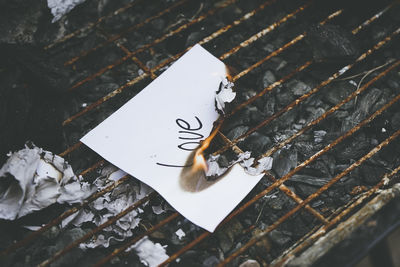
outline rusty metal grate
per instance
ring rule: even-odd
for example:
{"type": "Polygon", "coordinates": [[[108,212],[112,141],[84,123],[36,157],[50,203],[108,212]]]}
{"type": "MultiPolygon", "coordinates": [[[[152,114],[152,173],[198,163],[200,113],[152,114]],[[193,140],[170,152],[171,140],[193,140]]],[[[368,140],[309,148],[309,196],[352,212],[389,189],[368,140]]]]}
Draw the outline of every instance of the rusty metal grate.
{"type": "MultiPolygon", "coordinates": [[[[228,224],[258,201],[276,189],[285,194],[296,203],[294,207],[262,231],[247,239],[243,245],[221,262],[220,267],[228,264],[241,255],[303,208],[320,222],[310,232],[297,240],[295,244],[272,262],[278,266],[282,265],[307,248],[361,206],[366,205],[369,200],[399,172],[400,166],[386,173],[378,183],[349,202],[327,216],[308,205],[341,179],[387,146],[400,135],[400,130],[396,131],[351,165],[338,174],[315,192],[304,199],[300,197],[288,187],[284,183],[301,170],[306,167],[369,124],[400,100],[400,93],[344,134],[333,141],[318,152],[299,164],[282,178],[277,178],[268,172],[264,172],[271,185],[254,195],[235,210],[219,226],[228,224]]],[[[121,40],[128,34],[145,26],[156,19],[175,12],[186,5],[190,4],[191,0],[181,0],[173,3],[162,10],[158,10],[141,22],[130,26],[121,32],[110,34],[99,26],[103,22],[144,4],[145,1],[134,1],[54,42],[46,46],[47,50],[55,49],[72,40],[84,32],[96,29],[104,37],[104,41],[82,52],[65,61],[65,66],[74,66],[98,50],[116,47],[122,51],[122,57],[88,75],[71,86],[70,90],[79,90],[82,86],[129,61],[137,65],[143,72],[66,119],[63,124],[66,128],[83,117],[94,116],[93,111],[102,108],[105,103],[142,81],[154,80],[159,73],[193,46],[188,46],[184,50],[169,56],[158,64],[149,68],[140,60],[141,52],[151,52],[154,47],[192,27],[210,19],[217,14],[241,0],[227,0],[215,5],[183,24],[163,35],[156,36],[152,41],[142,44],[134,50],[127,48],[121,40]]],[[[369,47],[354,61],[336,71],[309,91],[259,123],[235,139],[230,140],[220,131],[218,136],[225,145],[214,153],[219,153],[230,149],[241,154],[240,143],[261,128],[271,123],[285,113],[297,107],[322,90],[329,84],[344,76],[352,69],[361,65],[375,53],[384,49],[398,37],[400,28],[397,28],[374,45],[369,47]]],[[[363,92],[391,72],[399,69],[400,59],[394,59],[376,69],[380,72],[340,102],[315,119],[311,121],[298,131],[286,139],[276,144],[259,157],[270,156],[310,130],[347,103],[355,99],[363,92]]],[[[218,58],[225,60],[258,42],[264,37],[277,31],[286,23],[293,22],[316,3],[310,1],[301,3],[273,23],[268,25],[239,43],[225,43],[224,51],[218,58]]],[[[132,178],[128,175],[89,197],[85,202],[68,210],[22,240],[15,243],[0,254],[8,255],[38,238],[41,234],[101,196],[132,178]]],[[[278,0],[261,1],[256,8],[202,38],[198,43],[205,45],[229,32],[234,31],[242,24],[255,20],[256,16],[276,4],[278,0]]],[[[151,193],[119,214],[59,251],[39,265],[47,266],[119,219],[156,196],[156,193],[151,193]]],[[[317,63],[309,59],[298,65],[289,73],[257,93],[246,101],[235,107],[227,117],[232,116],[269,92],[275,90],[295,76],[308,70],[317,63]]],[[[149,235],[180,217],[176,212],[123,243],[94,265],[100,266],[105,264],[145,236],[149,235]]],[[[308,33],[304,31],[257,61],[239,72],[233,77],[233,81],[238,81],[268,61],[301,43],[308,33]]],[[[352,31],[352,35],[357,35],[383,17],[398,4],[397,0],[378,10],[365,20],[359,21],[352,31]]],[[[161,266],[164,266],[172,262],[213,234],[205,231],[172,254],[161,266]]],[[[332,10],[318,21],[321,25],[346,15],[347,9],[332,10]]],[[[82,144],[78,142],[72,145],[59,155],[66,157],[83,148],[82,144]]],[[[82,177],[106,164],[105,160],[101,160],[81,172],[82,177]]]]}

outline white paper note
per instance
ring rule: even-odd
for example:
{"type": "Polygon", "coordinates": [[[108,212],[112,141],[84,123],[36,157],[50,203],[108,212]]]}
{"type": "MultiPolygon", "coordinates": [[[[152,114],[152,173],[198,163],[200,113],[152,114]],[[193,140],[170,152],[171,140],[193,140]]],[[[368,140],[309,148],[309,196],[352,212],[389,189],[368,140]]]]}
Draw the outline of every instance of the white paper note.
{"type": "Polygon", "coordinates": [[[205,139],[210,133],[214,122],[218,117],[215,107],[215,93],[221,81],[226,75],[225,64],[200,46],[196,45],[156,79],[137,95],[80,140],[115,166],[116,166],[152,187],[166,199],[175,209],[189,220],[210,232],[214,231],[217,226],[251,190],[257,183],[263,175],[253,176],[246,174],[237,163],[228,174],[210,187],[198,192],[188,192],[182,188],[179,181],[182,168],[173,166],[184,166],[191,151],[197,147],[201,139],[205,139]]]}

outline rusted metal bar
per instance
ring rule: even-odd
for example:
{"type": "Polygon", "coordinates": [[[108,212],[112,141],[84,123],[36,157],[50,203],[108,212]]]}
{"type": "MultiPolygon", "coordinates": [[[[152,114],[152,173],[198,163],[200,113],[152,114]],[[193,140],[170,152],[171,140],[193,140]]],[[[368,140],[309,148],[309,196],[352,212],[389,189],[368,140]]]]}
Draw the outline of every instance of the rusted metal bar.
{"type": "Polygon", "coordinates": [[[83,176],[90,172],[94,171],[96,169],[101,166],[105,164],[106,161],[105,160],[101,160],[97,162],[91,166],[80,173],[80,176],[83,176]]]}
{"type": "Polygon", "coordinates": [[[133,245],[141,239],[157,230],[166,224],[177,218],[180,214],[176,212],[171,215],[154,226],[149,229],[145,232],[137,236],[129,241],[119,248],[114,250],[113,252],[101,260],[97,262],[94,266],[95,267],[101,266],[105,264],[111,260],[111,259],[125,251],[128,248],[133,245]]]}
{"type": "MultiPolygon", "coordinates": [[[[93,103],[81,111],[75,114],[63,122],[64,126],[68,124],[77,118],[89,111],[100,105],[111,98],[118,94],[128,87],[133,85],[145,78],[149,76],[145,73],[141,75],[130,81],[114,91],[104,97],[93,103]]],[[[199,44],[203,44],[215,38],[221,34],[245,20],[246,19],[240,19],[232,23],[232,27],[225,28],[225,26],[211,35],[203,39],[199,44]]],[[[166,60],[158,65],[151,70],[154,72],[160,69],[168,64],[174,60],[175,60],[185,52],[191,48],[191,46],[184,51],[166,60]]],[[[116,66],[113,64],[108,66],[104,69],[103,74],[107,70],[114,68],[116,66]]],[[[75,88],[80,86],[79,82],[73,86],[75,88]]],[[[256,13],[252,12],[248,15],[253,15],[256,13]]],[[[91,77],[87,77],[86,79],[91,80],[91,77]]],[[[252,16],[246,16],[245,14],[246,18],[250,18],[252,16]]],[[[129,57],[125,56],[124,61],[129,57]]],[[[123,63],[118,61],[118,64],[123,63]]],[[[341,13],[335,12],[339,14],[341,13]]],[[[262,9],[257,9],[260,10],[262,9]]],[[[330,17],[333,15],[329,16],[330,17]]]]}
{"type": "MultiPolygon", "coordinates": [[[[144,64],[135,56],[132,56],[131,59],[134,63],[153,79],[154,79],[157,77],[151,69],[150,69],[144,64]]],[[[127,48],[121,43],[117,40],[116,39],[113,43],[121,50],[127,55],[128,55],[132,52],[127,48]]],[[[109,39],[110,37],[110,36],[104,29],[100,28],[98,28],[101,32],[103,37],[106,39],[109,39]]]]}
{"type": "Polygon", "coordinates": [[[230,117],[232,116],[240,110],[252,103],[264,95],[268,92],[272,91],[274,88],[279,86],[297,74],[308,68],[313,62],[312,60],[306,62],[302,65],[298,67],[287,75],[275,82],[268,86],[258,93],[244,102],[240,104],[233,108],[233,109],[230,113],[226,115],[226,117],[230,117]]]}
{"type": "Polygon", "coordinates": [[[373,78],[361,87],[359,88],[339,103],[314,120],[310,122],[300,130],[285,140],[281,142],[277,145],[268,150],[268,151],[260,156],[260,158],[269,156],[271,155],[288,144],[311,128],[312,126],[316,125],[323,120],[336,111],[345,104],[356,97],[364,91],[370,86],[377,81],[386,75],[391,71],[400,65],[400,60],[399,60],[393,64],[384,71],[379,74],[373,78]]]}
{"type": "Polygon", "coordinates": [[[240,49],[248,46],[252,43],[256,41],[267,34],[275,29],[279,26],[295,16],[297,14],[300,12],[304,11],[311,3],[311,1],[308,1],[307,3],[293,11],[293,12],[288,14],[278,21],[272,24],[266,28],[255,34],[249,38],[238,45],[234,47],[227,52],[220,56],[220,60],[224,60],[233,54],[234,54],[240,49]]]}
{"type": "Polygon", "coordinates": [[[379,183],[366,192],[346,209],[332,219],[330,220],[328,224],[323,226],[298,246],[297,246],[289,253],[284,257],[272,265],[275,266],[281,266],[293,259],[297,255],[306,248],[314,244],[317,239],[322,236],[326,234],[328,230],[345,218],[348,214],[358,206],[362,204],[365,200],[369,198],[384,186],[388,184],[391,178],[395,175],[400,171],[400,165],[390,173],[386,173],[382,178],[379,183]]]}
{"type": "Polygon", "coordinates": [[[69,147],[63,152],[59,154],[60,157],[64,157],[68,154],[80,147],[83,144],[80,141],[78,142],[73,145],[69,147]]]}
{"type": "Polygon", "coordinates": [[[350,172],[359,166],[368,159],[374,155],[396,138],[400,135],[400,129],[388,138],[382,142],[365,155],[336,176],[323,186],[304,200],[301,204],[298,205],[275,222],[266,229],[261,232],[251,239],[239,249],[233,253],[224,260],[217,266],[224,266],[230,262],[235,258],[246,251],[252,246],[256,243],[262,238],[266,236],[269,232],[276,228],[282,223],[303,207],[312,200],[319,196],[323,192],[350,172]]]}
{"type": "Polygon", "coordinates": [[[47,266],[68,252],[72,249],[78,246],[85,241],[103,229],[111,225],[126,215],[152,198],[156,195],[155,191],[153,191],[124,210],[104,223],[100,225],[80,238],[76,240],[64,248],[54,253],[52,257],[42,262],[37,266],[42,267],[43,267],[47,266]]]}
{"type": "MultiPolygon", "coordinates": [[[[282,184],[283,185],[279,186],[279,190],[281,191],[289,197],[293,199],[296,203],[300,203],[303,201],[296,193],[289,189],[286,185],[282,184]]],[[[310,206],[306,204],[305,209],[308,211],[324,224],[327,224],[328,222],[324,216],[323,216],[317,211],[310,206]]],[[[219,131],[218,132],[218,133],[221,138],[225,143],[230,144],[232,144],[231,143],[230,139],[225,136],[224,134],[219,131]]],[[[277,180],[270,172],[266,171],[265,174],[272,182],[276,182],[277,180]]],[[[241,154],[244,152],[237,146],[233,146],[233,151],[237,154],[241,154]]]]}
{"type": "MultiPolygon", "coordinates": [[[[344,74],[356,64],[362,61],[368,56],[379,49],[388,42],[394,37],[400,33],[400,27],[383,40],[377,43],[374,47],[370,49],[365,52],[360,56],[354,62],[343,67],[324,81],[305,94],[301,96],[259,124],[240,136],[233,140],[232,139],[232,144],[236,144],[253,133],[259,129],[263,127],[286,112],[289,111],[295,107],[314,94],[337,78],[344,74]]],[[[229,149],[229,146],[225,146],[214,153],[216,154],[221,153],[229,149]]]]}
{"type": "MultiPolygon", "coordinates": [[[[273,3],[277,1],[275,0],[270,0],[260,5],[260,6],[253,10],[247,13],[242,17],[232,22],[232,23],[221,28],[215,32],[199,41],[198,44],[202,45],[205,44],[221,35],[229,30],[234,27],[239,25],[243,22],[249,19],[255,15],[257,13],[273,3]]],[[[176,60],[193,47],[193,45],[186,48],[186,49],[181,52],[174,55],[165,60],[155,67],[152,69],[155,71],[159,70],[169,64],[176,60]]]]}
{"type": "Polygon", "coordinates": [[[139,23],[132,26],[124,30],[122,33],[114,35],[109,38],[104,42],[94,47],[89,50],[81,52],[80,55],[76,56],[69,60],[64,63],[65,66],[71,65],[80,59],[101,48],[121,38],[126,34],[134,30],[136,30],[142,27],[152,21],[168,13],[187,2],[189,0],[182,0],[177,2],[165,9],[155,15],[152,16],[139,23]]]}
{"type": "Polygon", "coordinates": [[[149,48],[153,46],[162,42],[168,38],[175,35],[184,30],[185,30],[191,26],[202,21],[206,18],[214,14],[218,11],[236,2],[238,0],[228,0],[221,5],[214,8],[210,10],[206,13],[190,21],[174,30],[171,31],[158,38],[152,42],[144,45],[127,55],[119,59],[113,63],[101,69],[95,73],[80,81],[74,85],[68,90],[72,90],[97,77],[101,75],[105,72],[121,64],[134,55],[144,51],[149,48]]]}
{"type": "MultiPolygon", "coordinates": [[[[383,112],[395,103],[400,100],[400,94],[399,94],[389,102],[379,109],[377,111],[340,137],[320,151],[315,154],[310,158],[298,166],[276,182],[261,192],[256,195],[250,200],[230,214],[219,226],[218,228],[227,223],[236,216],[242,212],[261,198],[268,194],[274,189],[278,187],[295,174],[300,170],[311,163],[348,137],[357,131],[363,126],[367,124],[373,120],[383,112]]],[[[161,265],[164,266],[178,258],[179,256],[199,243],[210,235],[207,231],[175,253],[161,265]]]]}
{"type": "Polygon", "coordinates": [[[97,21],[89,23],[85,26],[79,29],[56,40],[52,43],[44,47],[45,50],[52,48],[56,45],[57,45],[70,39],[78,35],[83,32],[87,31],[91,29],[105,20],[122,13],[131,8],[137,4],[143,1],[144,0],[136,0],[104,16],[100,17],[97,21]]]}
{"type": "Polygon", "coordinates": [[[0,256],[4,256],[16,250],[17,249],[26,245],[35,239],[41,234],[46,231],[53,226],[58,224],[68,217],[77,212],[81,209],[101,196],[111,191],[115,188],[129,179],[130,179],[130,175],[125,175],[125,176],[103,189],[93,194],[85,200],[80,204],[66,211],[59,216],[40,228],[39,230],[35,231],[30,234],[25,238],[13,244],[4,250],[0,252],[0,256]]]}
{"type": "Polygon", "coordinates": [[[352,32],[354,35],[356,34],[366,26],[370,24],[381,17],[383,15],[391,8],[396,4],[400,3],[399,2],[398,0],[395,0],[386,7],[370,18],[354,29],[353,28],[352,32]]]}

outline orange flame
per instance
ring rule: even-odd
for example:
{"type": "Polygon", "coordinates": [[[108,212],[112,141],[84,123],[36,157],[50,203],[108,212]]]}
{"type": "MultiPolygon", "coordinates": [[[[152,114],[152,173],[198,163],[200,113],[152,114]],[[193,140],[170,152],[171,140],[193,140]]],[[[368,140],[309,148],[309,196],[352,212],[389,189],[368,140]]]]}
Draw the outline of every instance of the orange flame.
{"type": "Polygon", "coordinates": [[[208,167],[203,153],[209,146],[213,138],[215,137],[219,130],[222,124],[222,119],[218,124],[217,126],[211,133],[202,143],[200,147],[196,150],[193,161],[193,171],[203,170],[204,172],[208,172],[208,167]]]}

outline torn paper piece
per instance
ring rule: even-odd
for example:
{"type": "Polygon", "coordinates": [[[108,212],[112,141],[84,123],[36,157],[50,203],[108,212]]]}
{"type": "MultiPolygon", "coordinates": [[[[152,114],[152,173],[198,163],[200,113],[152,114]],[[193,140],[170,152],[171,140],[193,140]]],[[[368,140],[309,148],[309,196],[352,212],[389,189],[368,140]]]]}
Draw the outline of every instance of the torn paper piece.
{"type": "Polygon", "coordinates": [[[62,158],[48,151],[45,151],[33,145],[33,148],[26,147],[21,150],[11,154],[10,157],[0,170],[0,219],[13,220],[56,203],[67,203],[69,204],[81,202],[94,192],[95,188],[86,183],[81,183],[74,174],[70,165],[62,158]]]}
{"type": "Polygon", "coordinates": [[[220,86],[219,91],[217,91],[215,101],[217,110],[225,114],[225,104],[228,103],[232,102],[236,96],[236,92],[233,91],[233,89],[234,83],[230,82],[227,78],[224,78],[221,83],[220,86]]]}
{"type": "Polygon", "coordinates": [[[252,175],[260,175],[265,171],[272,169],[273,159],[272,157],[264,157],[258,160],[258,162],[256,166],[252,166],[254,165],[254,161],[255,159],[251,157],[251,152],[247,151],[245,152],[240,154],[237,161],[244,169],[247,174],[252,175]]]}
{"type": "Polygon", "coordinates": [[[215,155],[217,156],[210,155],[208,159],[207,160],[207,169],[206,176],[211,178],[215,177],[219,177],[225,173],[228,169],[229,168],[224,167],[220,167],[218,163],[218,157],[219,159],[220,155],[215,155]]]}
{"type": "Polygon", "coordinates": [[[133,249],[139,257],[141,262],[145,265],[150,267],[154,267],[157,266],[169,258],[164,247],[160,244],[158,243],[154,243],[146,237],[144,237],[132,246],[129,250],[133,249]]]}
{"type": "Polygon", "coordinates": [[[84,0],[47,0],[47,4],[50,9],[52,14],[54,17],[52,21],[53,23],[57,21],[64,15],[71,11],[74,7],[86,1],[84,0]]]}
{"type": "Polygon", "coordinates": [[[238,164],[232,167],[229,173],[202,191],[192,192],[185,189],[180,185],[182,170],[190,156],[204,138],[210,135],[214,122],[218,119],[219,115],[215,108],[215,93],[223,80],[228,75],[225,64],[200,46],[196,45],[138,94],[81,139],[82,142],[99,154],[109,162],[155,189],[174,208],[189,220],[212,233],[217,226],[256,185],[263,175],[255,176],[246,174],[238,164]]]}
{"type": "Polygon", "coordinates": [[[185,237],[186,234],[185,233],[182,229],[178,229],[175,233],[177,235],[179,240],[180,240],[184,237],[185,237]]]}

